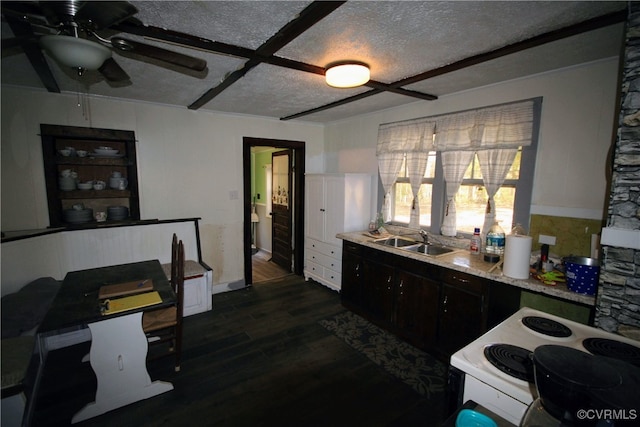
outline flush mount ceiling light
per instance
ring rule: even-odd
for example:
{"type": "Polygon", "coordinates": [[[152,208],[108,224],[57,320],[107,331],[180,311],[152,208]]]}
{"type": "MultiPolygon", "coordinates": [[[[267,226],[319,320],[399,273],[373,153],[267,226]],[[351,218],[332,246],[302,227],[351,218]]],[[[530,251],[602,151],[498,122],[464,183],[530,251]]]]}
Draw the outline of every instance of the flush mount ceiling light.
{"type": "Polygon", "coordinates": [[[79,74],[82,74],[82,70],[96,70],[100,68],[107,59],[111,57],[111,50],[99,43],[71,36],[61,35],[48,35],[40,38],[40,44],[51,56],[62,64],[78,70],[79,74]]]}
{"type": "Polygon", "coordinates": [[[368,65],[360,62],[352,61],[345,61],[343,62],[335,63],[328,65],[325,74],[325,78],[328,85],[339,88],[350,88],[360,86],[368,82],[370,78],[370,71],[368,65]]]}

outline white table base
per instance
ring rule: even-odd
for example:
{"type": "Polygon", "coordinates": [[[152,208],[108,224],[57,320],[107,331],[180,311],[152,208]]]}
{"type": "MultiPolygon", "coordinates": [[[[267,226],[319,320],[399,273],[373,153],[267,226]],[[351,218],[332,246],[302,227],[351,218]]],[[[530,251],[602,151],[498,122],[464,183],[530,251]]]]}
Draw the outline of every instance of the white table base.
{"type": "Polygon", "coordinates": [[[91,347],[89,355],[90,363],[97,377],[97,389],[95,402],[90,403],[73,416],[72,423],[76,423],[105,413],[114,409],[173,390],[173,386],[170,382],[158,381],[152,382],[147,370],[146,361],[148,346],[147,340],[142,328],[142,312],[117,317],[109,318],[88,325],[91,331],[92,337],[91,347]]]}

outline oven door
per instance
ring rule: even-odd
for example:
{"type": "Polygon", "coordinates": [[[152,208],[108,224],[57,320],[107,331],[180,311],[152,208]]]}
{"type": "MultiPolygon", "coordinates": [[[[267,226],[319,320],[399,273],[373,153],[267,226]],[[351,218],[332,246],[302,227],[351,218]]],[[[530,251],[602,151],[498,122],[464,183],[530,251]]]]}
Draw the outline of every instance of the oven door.
{"type": "Polygon", "coordinates": [[[469,375],[464,375],[464,387],[462,400],[465,402],[471,400],[481,405],[515,425],[519,425],[528,407],[528,404],[515,399],[477,379],[469,375]]]}

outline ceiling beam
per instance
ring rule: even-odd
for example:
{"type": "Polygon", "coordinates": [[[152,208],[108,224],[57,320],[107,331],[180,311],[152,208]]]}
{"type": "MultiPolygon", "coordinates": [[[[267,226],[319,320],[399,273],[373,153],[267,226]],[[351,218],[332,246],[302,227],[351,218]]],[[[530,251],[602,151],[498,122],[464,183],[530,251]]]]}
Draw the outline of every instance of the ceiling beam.
{"type": "Polygon", "coordinates": [[[372,90],[365,92],[346,98],[326,104],[325,105],[308,110],[281,118],[279,119],[284,121],[293,119],[332,108],[342,105],[360,100],[383,92],[383,90],[379,89],[372,89],[372,90]]]}
{"type": "Polygon", "coordinates": [[[28,59],[38,76],[43,85],[49,92],[60,93],[60,89],[46,60],[38,44],[32,41],[37,39],[29,22],[15,18],[10,14],[5,14],[5,19],[15,36],[20,39],[23,39],[22,47],[28,59]]]}
{"type": "MultiPolygon", "coordinates": [[[[338,2],[315,1],[308,6],[294,19],[288,23],[269,39],[258,48],[256,52],[259,57],[267,57],[274,54],[304,32],[331,13],[344,3],[344,1],[338,2]]],[[[248,60],[241,69],[235,71],[229,75],[217,86],[209,90],[197,100],[187,107],[190,109],[197,109],[213,99],[216,96],[233,83],[241,78],[253,68],[263,61],[259,58],[253,58],[248,60]]]]}
{"type": "Polygon", "coordinates": [[[627,17],[627,9],[598,17],[576,24],[556,30],[541,34],[525,40],[508,45],[492,51],[472,56],[439,68],[431,70],[403,79],[391,84],[393,86],[404,86],[462,69],[508,55],[543,45],[552,42],[626,21],[627,17]]]}
{"type": "MultiPolygon", "coordinates": [[[[219,94],[257,65],[264,63],[303,72],[325,76],[326,68],[269,54],[268,48],[275,52],[302,33],[299,28],[289,29],[285,26],[274,36],[269,40],[273,40],[273,45],[265,47],[269,41],[256,50],[207,39],[158,27],[137,24],[130,20],[110,27],[114,30],[188,48],[196,49],[208,52],[243,58],[256,62],[249,62],[240,69],[231,73],[217,86],[207,91],[200,99],[209,101],[219,94]],[[283,45],[278,48],[276,41],[283,45]]],[[[392,86],[386,83],[370,80],[366,85],[373,88],[398,94],[426,100],[435,100],[436,96],[392,86]]],[[[195,101],[189,108],[196,109],[205,104],[195,101]]],[[[331,2],[341,4],[345,2],[331,2]]]]}
{"type": "MultiPolygon", "coordinates": [[[[626,21],[629,12],[626,9],[598,17],[576,24],[546,33],[487,52],[469,57],[450,64],[405,78],[387,85],[390,88],[397,88],[415,83],[431,78],[463,69],[475,65],[555,41],[626,21]]],[[[308,110],[281,118],[280,120],[289,120],[332,108],[375,95],[380,91],[372,90],[308,110]]]]}

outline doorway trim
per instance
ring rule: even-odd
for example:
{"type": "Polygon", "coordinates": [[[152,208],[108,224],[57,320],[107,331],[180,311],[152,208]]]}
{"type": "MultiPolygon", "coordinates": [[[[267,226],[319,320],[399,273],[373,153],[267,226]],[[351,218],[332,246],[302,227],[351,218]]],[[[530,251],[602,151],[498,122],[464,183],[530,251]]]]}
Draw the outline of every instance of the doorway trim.
{"type": "Polygon", "coordinates": [[[294,170],[293,174],[294,188],[293,202],[294,206],[293,228],[294,232],[294,251],[293,274],[302,275],[304,266],[304,193],[305,159],[305,142],[275,139],[247,137],[243,137],[243,237],[245,284],[248,286],[252,284],[251,222],[250,216],[252,203],[251,196],[251,147],[271,147],[283,149],[293,149],[294,155],[294,170]]]}

